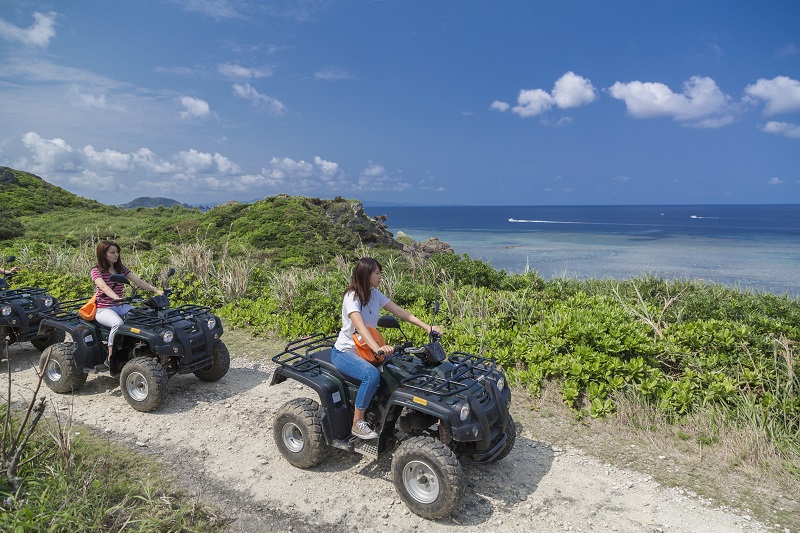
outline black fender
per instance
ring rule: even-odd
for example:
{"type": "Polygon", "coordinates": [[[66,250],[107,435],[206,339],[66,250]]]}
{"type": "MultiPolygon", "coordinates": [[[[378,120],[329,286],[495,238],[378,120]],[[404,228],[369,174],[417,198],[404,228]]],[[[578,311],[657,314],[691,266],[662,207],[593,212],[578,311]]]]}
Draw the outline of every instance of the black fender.
{"type": "Polygon", "coordinates": [[[321,421],[326,440],[329,445],[333,444],[334,440],[350,439],[353,413],[349,404],[344,382],[319,367],[297,371],[289,366],[279,366],[273,374],[270,386],[292,379],[309,387],[318,394],[322,410],[321,421]]]}
{"type": "Polygon", "coordinates": [[[460,422],[457,418],[454,411],[451,407],[442,404],[432,398],[416,394],[403,389],[397,389],[391,395],[387,403],[387,407],[384,418],[391,412],[397,409],[406,408],[435,417],[444,423],[448,431],[452,432],[453,427],[457,426],[460,422]]]}
{"type": "Polygon", "coordinates": [[[77,367],[81,370],[100,364],[106,359],[106,355],[100,330],[91,323],[82,320],[74,321],[67,321],[50,318],[44,318],[39,325],[39,335],[49,335],[52,330],[60,330],[70,335],[75,344],[74,357],[77,367]]]}

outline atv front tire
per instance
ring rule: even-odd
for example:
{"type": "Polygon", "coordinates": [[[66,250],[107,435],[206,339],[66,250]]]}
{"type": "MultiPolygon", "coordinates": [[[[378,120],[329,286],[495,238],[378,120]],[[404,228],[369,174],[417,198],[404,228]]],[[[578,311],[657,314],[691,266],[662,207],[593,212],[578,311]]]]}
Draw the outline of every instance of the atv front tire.
{"type": "Polygon", "coordinates": [[[57,393],[68,393],[79,389],[86,381],[88,374],[79,369],[74,358],[75,343],[71,342],[62,342],[48,346],[40,356],[39,370],[43,373],[43,380],[47,387],[57,393]]]}
{"type": "Polygon", "coordinates": [[[202,381],[211,382],[217,381],[227,374],[230,366],[230,357],[229,352],[225,344],[221,340],[214,345],[212,352],[212,365],[203,369],[195,371],[194,375],[202,381]]]}
{"type": "Polygon", "coordinates": [[[516,439],[517,435],[516,426],[511,414],[508,414],[506,424],[506,442],[503,450],[493,461],[498,461],[506,457],[512,450],[515,444],[516,439]]]}
{"type": "Polygon", "coordinates": [[[321,406],[315,401],[308,398],[297,398],[288,402],[278,409],[275,415],[273,426],[273,435],[276,446],[289,463],[300,468],[310,468],[322,462],[328,452],[329,448],[324,435],[319,412],[321,406]]]}
{"type": "Polygon", "coordinates": [[[393,455],[391,467],[392,476],[395,487],[402,500],[413,513],[428,519],[439,519],[449,515],[456,509],[465,490],[465,481],[461,464],[453,452],[445,445],[439,441],[427,436],[418,436],[402,442],[393,455]]]}
{"type": "Polygon", "coordinates": [[[35,338],[30,341],[33,346],[38,350],[43,351],[50,346],[59,343],[63,343],[65,339],[65,332],[62,330],[52,329],[49,333],[47,337],[35,338]]]}
{"type": "Polygon", "coordinates": [[[157,408],[166,396],[168,385],[168,375],[155,358],[141,356],[133,359],[125,364],[120,374],[120,388],[125,399],[136,411],[148,412],[157,408]]]}

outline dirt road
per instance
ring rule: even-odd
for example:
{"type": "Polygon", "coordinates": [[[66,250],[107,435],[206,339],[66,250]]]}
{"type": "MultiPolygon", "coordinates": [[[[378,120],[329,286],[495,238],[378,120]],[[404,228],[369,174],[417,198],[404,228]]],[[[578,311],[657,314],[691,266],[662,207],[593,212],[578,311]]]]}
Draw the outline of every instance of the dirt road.
{"type": "MultiPolygon", "coordinates": [[[[232,519],[229,531],[246,532],[282,531],[347,532],[363,531],[402,532],[542,532],[559,531],[670,532],[753,532],[774,531],[741,512],[714,506],[684,490],[660,487],[647,476],[602,463],[581,450],[532,439],[524,424],[519,424],[516,446],[508,458],[488,466],[464,466],[468,485],[462,503],[449,518],[433,522],[410,513],[395,492],[390,476],[390,456],[372,462],[362,456],[335,450],[318,466],[307,471],[292,467],[281,457],[272,440],[272,414],[289,398],[314,395],[292,382],[269,387],[275,343],[250,339],[245,333],[235,331],[224,334],[232,356],[230,372],[217,383],[203,383],[191,375],[172,378],[166,402],[154,413],[139,413],[127,405],[116,381],[107,376],[90,376],[84,388],[72,395],[58,395],[42,388],[53,406],[64,414],[73,411],[73,419],[166,463],[188,491],[217,506],[232,519]]],[[[27,343],[10,347],[14,399],[28,399],[37,379],[34,367],[40,354],[27,343]]]]}

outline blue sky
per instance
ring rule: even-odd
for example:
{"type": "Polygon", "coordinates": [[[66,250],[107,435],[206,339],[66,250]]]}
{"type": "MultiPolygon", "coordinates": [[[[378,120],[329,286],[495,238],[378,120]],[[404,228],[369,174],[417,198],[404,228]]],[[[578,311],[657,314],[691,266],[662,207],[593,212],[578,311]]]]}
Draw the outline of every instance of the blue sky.
{"type": "Polygon", "coordinates": [[[190,203],[213,204],[231,200],[249,201],[281,193],[329,198],[339,195],[375,203],[509,205],[800,203],[800,3],[795,0],[595,0],[558,2],[441,0],[326,1],[306,0],[75,0],[71,1],[5,0],[0,4],[0,164],[28,171],[81,196],[116,205],[140,196],[163,196],[190,203]]]}

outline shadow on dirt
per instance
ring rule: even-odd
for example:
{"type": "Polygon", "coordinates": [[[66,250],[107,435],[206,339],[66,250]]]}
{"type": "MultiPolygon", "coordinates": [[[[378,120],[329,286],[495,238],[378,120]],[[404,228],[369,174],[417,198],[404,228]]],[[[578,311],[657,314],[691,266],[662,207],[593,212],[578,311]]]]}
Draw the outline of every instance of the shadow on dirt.
{"type": "MultiPolygon", "coordinates": [[[[254,365],[254,368],[231,367],[227,375],[216,382],[203,382],[191,374],[173,376],[169,381],[166,397],[161,405],[149,414],[173,414],[193,409],[201,402],[210,403],[226,401],[241,393],[259,385],[271,377],[271,369],[263,368],[259,365],[254,365]],[[231,386],[235,382],[237,386],[231,386]]],[[[107,373],[89,373],[87,380],[81,388],[71,393],[76,397],[110,396],[125,404],[120,387],[119,376],[112,376],[107,373]]],[[[12,374],[26,372],[37,373],[41,353],[28,342],[10,345],[8,351],[12,374]]],[[[56,394],[43,385],[40,392],[56,394]]],[[[5,367],[4,354],[0,358],[5,367]]]]}
{"type": "MultiPolygon", "coordinates": [[[[522,505],[535,493],[538,485],[551,468],[555,455],[554,451],[550,446],[530,439],[519,437],[513,451],[501,461],[485,465],[463,464],[466,489],[460,505],[450,516],[434,522],[443,525],[468,526],[479,526],[503,515],[504,509],[522,505]]],[[[376,460],[368,462],[358,469],[358,464],[365,460],[360,454],[334,449],[321,464],[308,470],[309,472],[330,473],[356,469],[357,474],[374,480],[382,480],[386,485],[386,491],[394,491],[391,472],[392,453],[385,453],[376,460]]]]}

